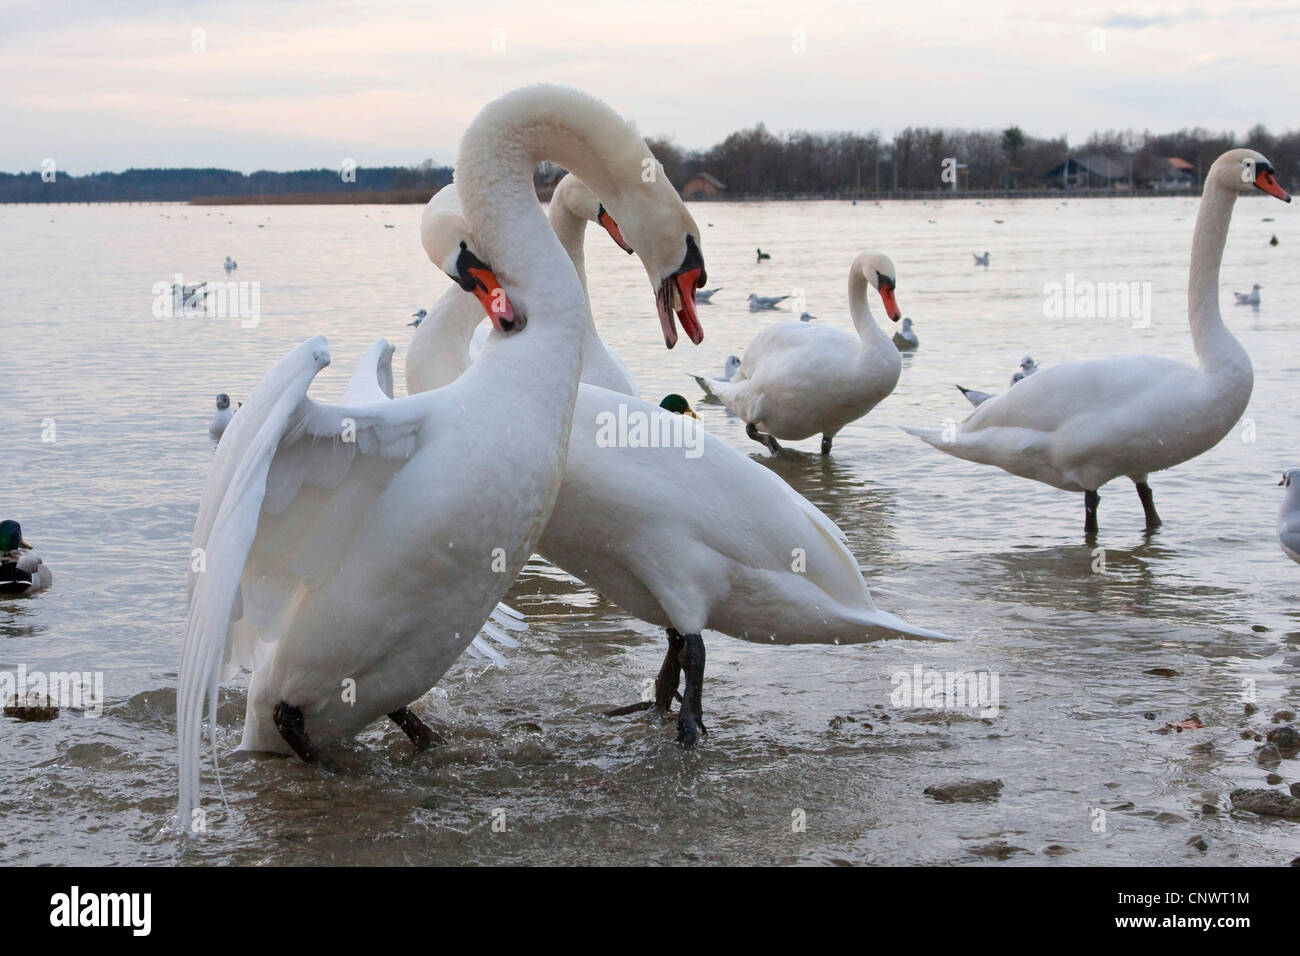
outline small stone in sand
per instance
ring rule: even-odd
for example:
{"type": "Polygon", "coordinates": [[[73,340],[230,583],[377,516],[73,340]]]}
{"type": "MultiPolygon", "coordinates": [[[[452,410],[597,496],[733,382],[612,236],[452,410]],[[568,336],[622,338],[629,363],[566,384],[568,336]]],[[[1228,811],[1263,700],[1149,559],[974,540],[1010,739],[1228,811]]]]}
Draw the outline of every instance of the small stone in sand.
{"type": "Polygon", "coordinates": [[[1266,816],[1278,816],[1290,819],[1300,819],[1300,799],[1280,791],[1256,788],[1234,790],[1230,795],[1234,809],[1247,811],[1266,816]]]}
{"type": "Polygon", "coordinates": [[[964,779],[946,783],[930,785],[923,792],[939,802],[969,802],[993,800],[997,799],[1003,786],[1002,780],[982,780],[964,779]]]}

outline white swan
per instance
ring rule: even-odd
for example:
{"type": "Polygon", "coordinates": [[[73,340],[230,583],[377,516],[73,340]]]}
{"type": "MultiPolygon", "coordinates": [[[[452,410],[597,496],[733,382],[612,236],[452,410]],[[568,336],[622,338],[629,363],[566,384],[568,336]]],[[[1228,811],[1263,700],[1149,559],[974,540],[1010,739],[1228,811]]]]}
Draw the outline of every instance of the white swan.
{"type": "Polygon", "coordinates": [[[237,409],[231,407],[231,401],[229,395],[225,393],[221,393],[216,396],[215,403],[216,410],[208,425],[209,434],[215,437],[221,437],[229,425],[237,409]]]}
{"type": "Polygon", "coordinates": [[[892,340],[894,345],[901,351],[910,351],[919,348],[919,338],[913,327],[913,321],[909,318],[903,318],[901,328],[895,331],[892,340]]]}
{"type": "Polygon", "coordinates": [[[1229,431],[1247,407],[1254,383],[1250,357],[1223,323],[1219,306],[1219,269],[1235,198],[1246,190],[1259,189],[1290,202],[1267,159],[1251,149],[1234,149],[1220,156],[1208,172],[1194,232],[1189,279],[1189,323],[1200,367],[1193,367],[1161,357],[1140,355],[1067,363],[1046,369],[980,406],[955,430],[905,429],[955,457],[997,466],[1014,474],[1085,495],[1085,533],[1097,532],[1098,488],[1115,477],[1128,476],[1136,485],[1150,531],[1161,525],[1147,480],[1149,473],[1173,467],[1214,447],[1229,431]]]}
{"type": "MultiPolygon", "coordinates": [[[[683,397],[670,394],[658,408],[633,397],[585,384],[579,388],[562,483],[554,511],[537,547],[541,554],[634,615],[667,629],[669,646],[657,683],[656,702],[610,712],[616,714],[655,707],[666,713],[685,671],[684,704],[678,716],[678,740],[691,747],[702,733],[703,630],[708,628],[751,641],[783,643],[853,643],[900,637],[948,639],[944,634],[915,626],[877,608],[839,528],[768,469],[706,432],[696,421],[683,422],[670,411],[690,412],[683,397]],[[620,443],[618,422],[633,423],[620,443]]],[[[443,323],[448,348],[465,351],[466,334],[443,323]]],[[[451,374],[457,363],[441,361],[433,349],[424,353],[435,374],[451,374]]],[[[408,359],[407,380],[431,380],[431,373],[415,374],[408,359]]],[[[450,308],[466,328],[479,319],[450,308]]],[[[444,205],[441,215],[455,214],[444,205]]]]}
{"type": "Polygon", "coordinates": [[[50,586],[53,578],[51,569],[43,561],[39,554],[24,540],[20,524],[16,520],[0,520],[0,596],[14,596],[32,594],[50,586]]]}
{"type": "Polygon", "coordinates": [[[693,375],[702,389],[718,398],[747,423],[747,434],[774,452],[781,450],[776,438],[798,440],[822,433],[821,454],[829,454],[834,435],[847,424],[863,416],[893,391],[902,369],[899,351],[874,321],[867,303],[867,286],[877,289],[889,317],[896,322],[901,317],[894,296],[896,280],[894,263],[883,254],[863,251],[854,261],[849,271],[848,292],[850,311],[856,330],[856,335],[839,329],[795,321],[780,322],[762,329],[751,343],[733,380],[725,383],[693,375]]]}
{"type": "Polygon", "coordinates": [[[1281,547],[1284,553],[1294,561],[1300,564],[1300,469],[1290,469],[1284,473],[1279,484],[1287,489],[1280,507],[1277,524],[1277,531],[1281,547]]]}
{"type": "MultiPolygon", "coordinates": [[[[195,526],[188,629],[178,684],[178,734],[181,758],[179,824],[188,829],[198,800],[201,717],[206,695],[215,745],[217,693],[223,664],[252,666],[242,749],[286,751],[314,761],[318,743],[351,735],[386,713],[420,746],[437,738],[406,707],[430,688],[466,648],[532,551],[558,492],[577,387],[587,306],[581,284],[535,200],[531,174],[547,158],[597,181],[612,210],[649,223],[681,203],[666,179],[647,184],[640,178],[651,153],[615,112],[577,90],[537,85],[507,95],[485,106],[464,135],[457,165],[460,192],[474,241],[496,268],[468,254],[465,234],[447,233],[429,253],[442,269],[484,302],[496,330],[475,367],[444,388],[402,399],[382,398],[384,342],[371,350],[348,391],[366,404],[324,405],[305,396],[309,383],[330,360],[323,337],[297,347],[259,383],[219,444],[195,526]]],[[[697,238],[683,229],[672,239],[629,232],[653,274],[666,342],[677,338],[671,315],[678,263],[698,255],[697,238]]],[[[699,335],[693,311],[682,326],[699,335]]]]}
{"type": "Polygon", "coordinates": [[[1250,293],[1240,293],[1234,292],[1235,300],[1237,305],[1242,305],[1259,306],[1261,303],[1260,291],[1262,287],[1260,284],[1254,284],[1250,293]]]}

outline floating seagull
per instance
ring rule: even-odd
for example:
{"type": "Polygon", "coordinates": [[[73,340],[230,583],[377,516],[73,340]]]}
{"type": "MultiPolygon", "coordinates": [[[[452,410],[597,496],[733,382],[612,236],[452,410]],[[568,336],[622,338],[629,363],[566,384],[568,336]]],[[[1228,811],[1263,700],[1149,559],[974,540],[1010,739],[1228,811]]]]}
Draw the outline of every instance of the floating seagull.
{"type": "Polygon", "coordinates": [[[1241,305],[1260,306],[1260,292],[1261,286],[1258,284],[1254,284],[1250,293],[1243,293],[1235,292],[1236,304],[1241,305]]]}
{"type": "Polygon", "coordinates": [[[421,308],[417,312],[412,314],[414,321],[408,324],[408,327],[414,327],[418,328],[421,323],[427,317],[428,313],[427,309],[421,308]]]}
{"type": "Polygon", "coordinates": [[[741,358],[736,355],[729,355],[725,361],[724,365],[722,381],[731,381],[742,363],[741,358]]]}
{"type": "Polygon", "coordinates": [[[1034,359],[1029,356],[1024,356],[1021,361],[1019,370],[1011,377],[1010,384],[1013,385],[1040,370],[1034,359]]]}
{"type": "Polygon", "coordinates": [[[1300,564],[1300,469],[1291,469],[1283,473],[1279,486],[1284,486],[1287,490],[1280,508],[1277,524],[1277,531],[1282,550],[1294,561],[1300,564]]]}
{"type": "Polygon", "coordinates": [[[716,292],[721,291],[722,286],[708,290],[696,290],[696,298],[697,304],[711,304],[711,298],[716,292]]]}
{"type": "Polygon", "coordinates": [[[227,256],[223,265],[225,271],[228,273],[238,268],[237,263],[229,256],[227,256]]]}
{"type": "Polygon", "coordinates": [[[229,394],[221,393],[216,396],[216,410],[208,426],[209,433],[213,436],[219,438],[225,431],[238,408],[232,408],[229,394]]]}
{"type": "Polygon", "coordinates": [[[49,586],[52,582],[52,572],[30,545],[24,541],[19,523],[13,520],[0,521],[0,596],[10,596],[30,594],[49,586]]]}
{"type": "Polygon", "coordinates": [[[756,249],[757,259],[756,261],[761,262],[761,261],[770,259],[771,255],[769,253],[765,253],[760,248],[756,249]]]}
{"type": "Polygon", "coordinates": [[[1275,247],[1279,245],[1279,241],[1275,233],[1271,238],[1269,244],[1275,247]]]}
{"type": "Polygon", "coordinates": [[[974,264],[978,266],[982,265],[986,267],[990,265],[990,255],[987,250],[982,256],[980,255],[973,254],[974,264]]]}
{"type": "Polygon", "coordinates": [[[816,320],[817,316],[811,314],[805,311],[801,313],[800,317],[800,321],[804,322],[808,322],[816,320]]]}
{"type": "Polygon", "coordinates": [[[762,297],[752,293],[748,296],[748,305],[750,313],[765,310],[775,309],[779,303],[790,297],[789,295],[785,295],[773,297],[762,297]]]}
{"type": "MultiPolygon", "coordinates": [[[[1014,386],[1018,382],[1038,371],[1039,367],[1029,355],[1021,359],[1020,368],[1011,378],[1010,385],[1014,386]]],[[[996,393],[988,393],[956,385],[971,404],[977,407],[995,396],[996,393]]]]}
{"type": "Polygon", "coordinates": [[[908,351],[917,349],[919,345],[919,339],[913,328],[913,324],[911,318],[903,318],[902,327],[895,332],[892,339],[895,346],[901,351],[908,351]]]}

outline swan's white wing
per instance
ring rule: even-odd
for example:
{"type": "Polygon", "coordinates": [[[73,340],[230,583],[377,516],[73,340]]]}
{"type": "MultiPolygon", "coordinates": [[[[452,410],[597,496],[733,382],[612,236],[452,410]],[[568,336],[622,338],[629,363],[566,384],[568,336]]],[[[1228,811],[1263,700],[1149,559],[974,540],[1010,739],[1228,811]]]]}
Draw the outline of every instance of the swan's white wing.
{"type": "Polygon", "coordinates": [[[342,405],[356,406],[380,403],[393,398],[392,358],[395,348],[384,339],[379,339],[371,346],[359,362],[340,401],[342,405]]]}
{"type": "Polygon", "coordinates": [[[204,696],[208,698],[214,749],[217,691],[223,670],[255,665],[257,656],[280,637],[280,628],[302,591],[337,568],[347,555],[347,545],[367,508],[415,449],[420,429],[431,419],[438,393],[356,407],[324,405],[305,396],[312,379],[330,361],[324,337],[316,337],[297,347],[278,363],[252,392],[221,441],[202,497],[192,543],[188,624],[178,683],[178,734],[181,762],[179,825],[188,829],[188,814],[197,804],[201,721],[204,696]]]}

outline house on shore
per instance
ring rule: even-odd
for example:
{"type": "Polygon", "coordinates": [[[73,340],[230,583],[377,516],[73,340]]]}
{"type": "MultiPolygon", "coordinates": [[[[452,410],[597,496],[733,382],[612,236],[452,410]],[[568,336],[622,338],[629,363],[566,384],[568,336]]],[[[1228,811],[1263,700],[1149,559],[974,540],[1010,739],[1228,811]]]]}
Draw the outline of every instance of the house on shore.
{"type": "Polygon", "coordinates": [[[688,200],[718,198],[726,189],[725,185],[715,177],[706,172],[701,172],[692,176],[682,187],[680,191],[683,198],[688,200]]]}
{"type": "Polygon", "coordinates": [[[1071,156],[1065,161],[1042,174],[1041,179],[1045,186],[1069,189],[1076,188],[1110,188],[1129,191],[1132,187],[1132,155],[1113,157],[1098,153],[1071,156]]]}
{"type": "Polygon", "coordinates": [[[1155,191],[1163,192],[1170,191],[1188,191],[1194,189],[1197,184],[1196,167],[1191,163],[1178,157],[1154,157],[1144,166],[1143,173],[1139,178],[1139,184],[1155,191]]]}

